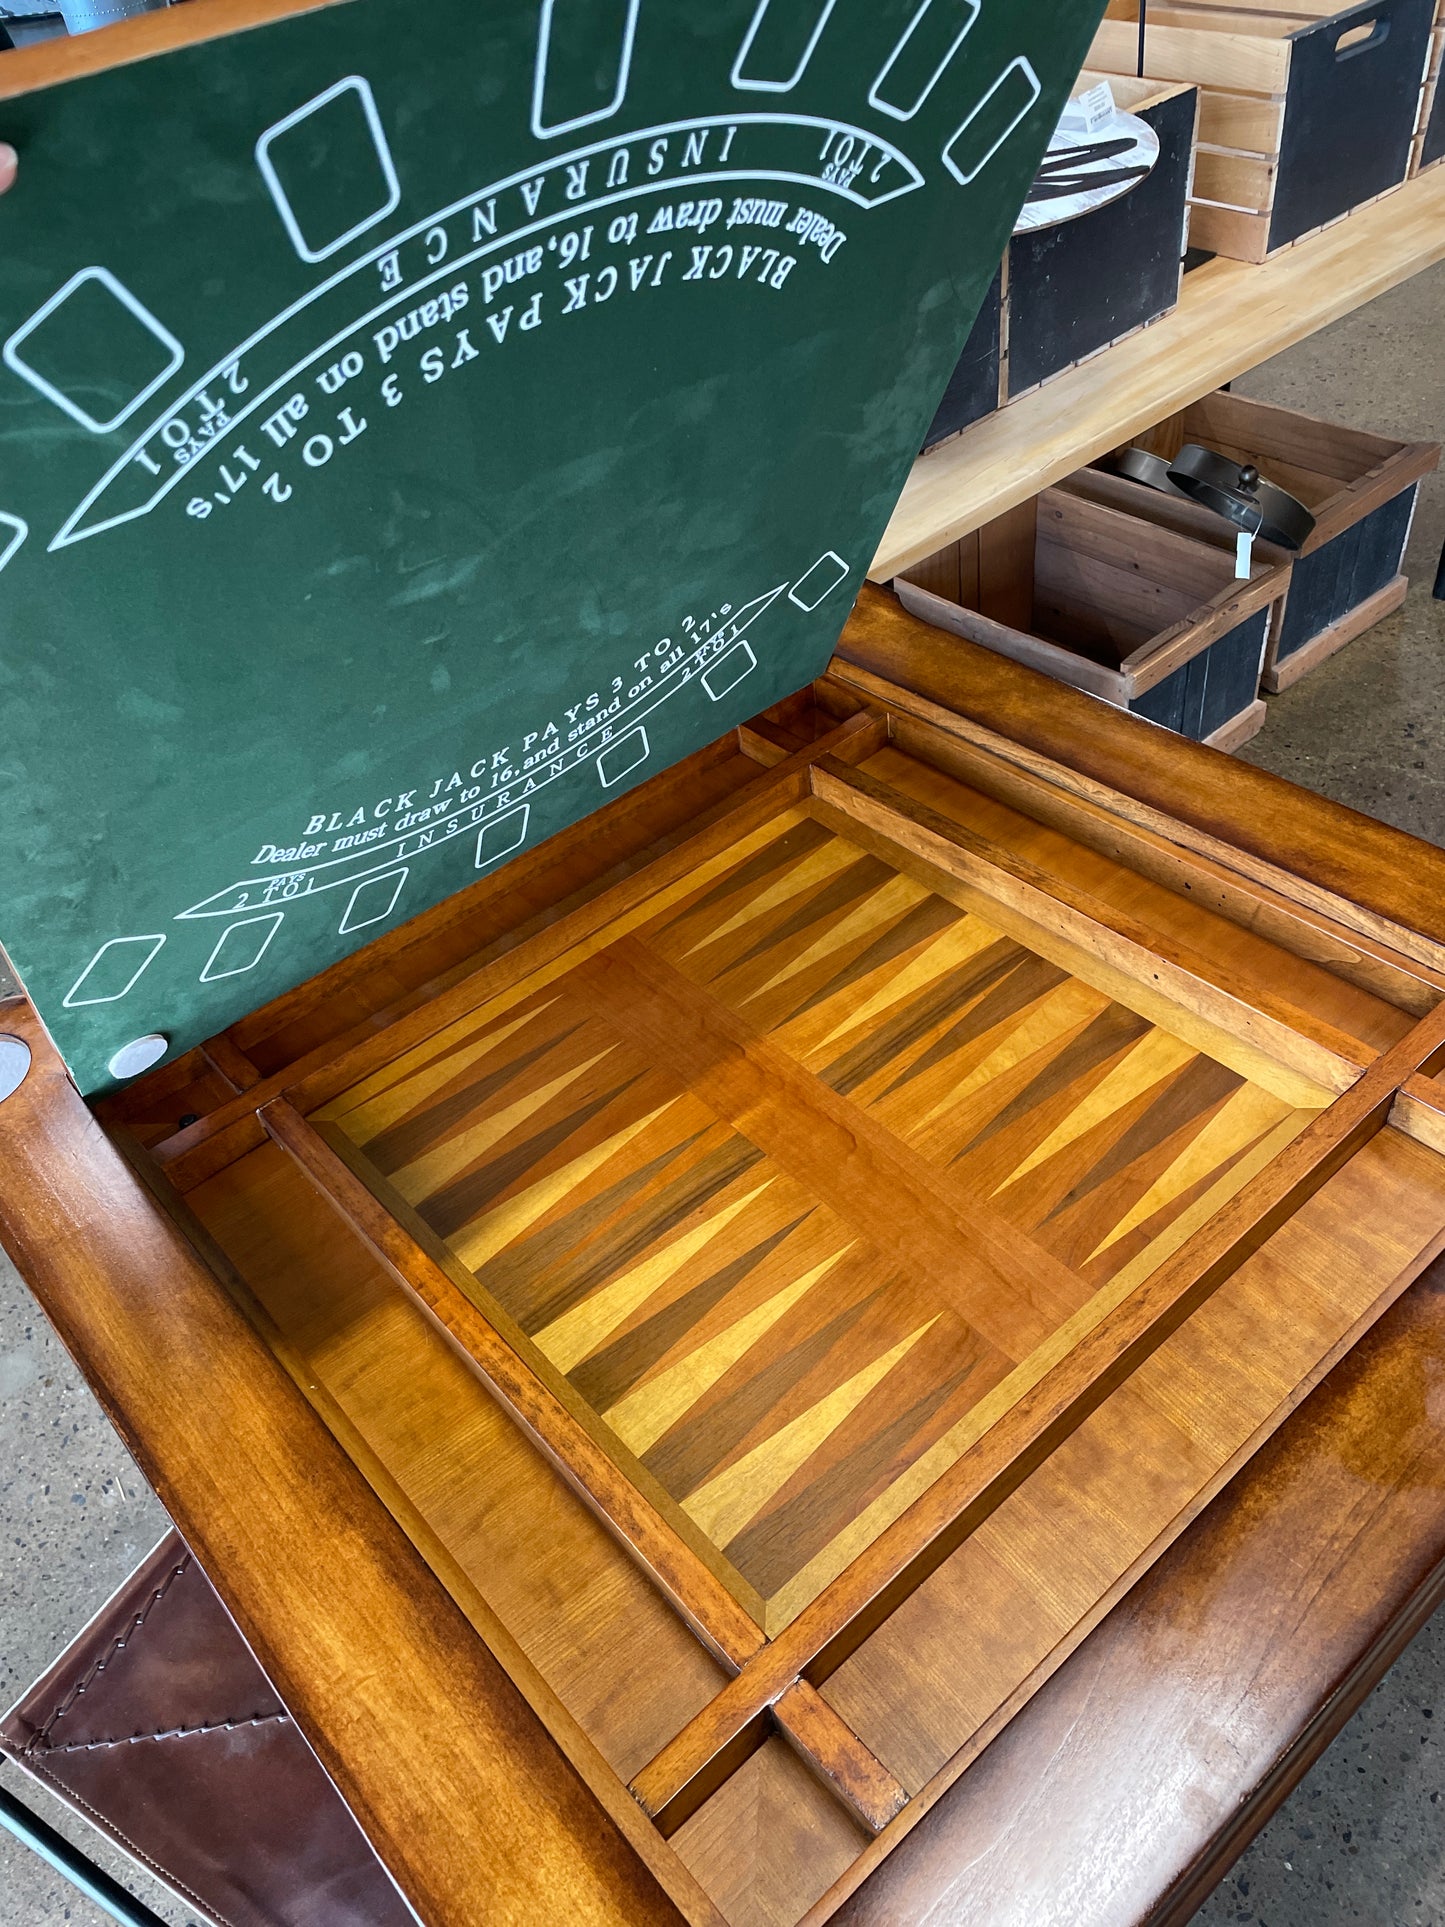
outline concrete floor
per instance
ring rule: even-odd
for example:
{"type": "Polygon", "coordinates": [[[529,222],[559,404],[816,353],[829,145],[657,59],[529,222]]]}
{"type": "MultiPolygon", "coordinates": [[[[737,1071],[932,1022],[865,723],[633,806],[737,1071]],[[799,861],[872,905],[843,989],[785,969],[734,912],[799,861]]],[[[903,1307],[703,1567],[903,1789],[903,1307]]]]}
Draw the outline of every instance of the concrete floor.
{"type": "MultiPolygon", "coordinates": [[[[1445,1617],[1442,1613],[1422,1634],[1197,1916],[1197,1927],[1346,1927],[1445,1927],[1445,1851],[1440,1804],[1445,1779],[1439,1729],[1445,1726],[1445,1617]]],[[[78,1630],[165,1530],[164,1513],[0,1252],[0,1706],[8,1706],[78,1630]]],[[[1445,533],[1445,479],[1426,483],[1407,566],[1414,582],[1405,608],[1273,703],[1265,730],[1243,753],[1248,760],[1438,843],[1445,843],[1445,607],[1429,597],[1445,533]]],[[[1381,299],[1237,383],[1239,391],[1405,439],[1445,439],[1444,267],[1381,299]]],[[[0,1927],[90,1927],[104,1916],[0,1833],[0,1927]]],[[[170,1922],[194,1919],[27,1785],[24,1796],[95,1852],[170,1922]]],[[[0,1782],[15,1789],[20,1777],[7,1767],[0,1782]]]]}

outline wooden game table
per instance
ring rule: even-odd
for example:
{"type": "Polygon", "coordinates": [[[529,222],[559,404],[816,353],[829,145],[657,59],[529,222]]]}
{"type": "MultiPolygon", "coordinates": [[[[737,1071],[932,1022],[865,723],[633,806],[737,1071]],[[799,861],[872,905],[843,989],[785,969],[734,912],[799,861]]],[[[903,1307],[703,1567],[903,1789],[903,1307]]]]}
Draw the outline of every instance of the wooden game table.
{"type": "MultiPolygon", "coordinates": [[[[3,1015],[36,1053],[32,1075],[0,1112],[0,1227],[6,1245],[376,1850],[424,1920],[676,1921],[686,1916],[658,1883],[656,1832],[605,1787],[607,1772],[569,1718],[527,1672],[467,1576],[417,1526],[386,1468],[173,1197],[136,1139],[158,1140],[140,1097],[102,1124],[77,1096],[29,1007],[17,1001],[3,1015]]],[[[1445,1342],[1445,1277],[1435,1265],[1355,1345],[1337,1344],[1266,1429],[1167,1551],[1152,1546],[1069,1639],[999,1711],[964,1769],[852,1892],[806,1918],[866,1922],[1182,1922],[1431,1611],[1439,1595],[1445,1540],[1445,1444],[1436,1392],[1445,1342]]],[[[1070,770],[1077,821],[1106,791],[1137,852],[1167,812],[1178,844],[1230,855],[1216,873],[1222,896],[1267,867],[1387,923],[1445,936],[1445,854],[921,627],[878,591],[867,591],[846,633],[827,688],[838,710],[883,701],[898,733],[915,723],[970,744],[1008,738],[1013,768],[1070,770]]],[[[599,832],[616,876],[676,802],[676,778],[663,777],[599,832]]],[[[796,713],[753,725],[747,746],[763,767],[785,761],[805,723],[796,713]]],[[[464,900],[430,935],[432,976],[477,945],[464,900]]],[[[331,982],[339,1023],[384,994],[354,967],[331,982]]],[[[413,964],[393,950],[370,964],[395,1004],[413,964]]],[[[157,1113],[194,1102],[174,1085],[149,1094],[157,1113]]],[[[222,1040],[188,1074],[215,1079],[226,1056],[222,1040]]],[[[232,1060],[237,1085],[256,1069],[232,1060]]]]}

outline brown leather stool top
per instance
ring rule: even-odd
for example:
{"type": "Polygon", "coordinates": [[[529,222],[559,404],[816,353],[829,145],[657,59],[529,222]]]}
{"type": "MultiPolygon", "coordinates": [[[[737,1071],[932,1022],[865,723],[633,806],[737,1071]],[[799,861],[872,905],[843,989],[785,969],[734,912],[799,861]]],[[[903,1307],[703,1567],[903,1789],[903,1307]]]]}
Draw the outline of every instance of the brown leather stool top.
{"type": "Polygon", "coordinates": [[[0,1725],[0,1749],[219,1927],[414,1927],[415,1920],[181,1539],[172,1531],[0,1725]]]}

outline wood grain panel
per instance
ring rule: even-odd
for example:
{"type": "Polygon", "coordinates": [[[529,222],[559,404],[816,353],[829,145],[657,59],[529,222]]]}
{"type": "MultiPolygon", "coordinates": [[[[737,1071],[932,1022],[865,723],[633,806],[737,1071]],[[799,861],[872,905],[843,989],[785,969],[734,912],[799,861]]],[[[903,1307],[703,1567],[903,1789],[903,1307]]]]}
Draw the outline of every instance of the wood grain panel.
{"type": "Polygon", "coordinates": [[[387,1197],[394,1193],[466,1271],[454,1272],[494,1323],[512,1321],[561,1396],[579,1397],[615,1440],[618,1466],[653,1479],[736,1572],[738,1597],[761,1594],[770,1631],[786,1623],[959,1454],[1016,1389],[1010,1375],[1109,1282],[1139,1283],[1178,1241],[1177,1226],[1223,1198],[1305,1123],[1307,1115],[815,822],[788,813],[773,835],[562,975],[458,1022],[324,1109],[362,1156],[357,1172],[387,1197]]]}
{"type": "Polygon", "coordinates": [[[584,1760],[573,1769],[533,1718],[523,1697],[429,1572],[210,1271],[154,1203],[91,1118],[30,1007],[18,999],[2,1006],[4,1031],[25,1037],[34,1058],[27,1080],[0,1108],[0,1236],[72,1354],[83,1358],[94,1389],[328,1771],[428,1927],[484,1918],[551,1918],[616,1927],[675,1927],[678,1912],[647,1869],[649,1831],[618,1801],[606,1817],[588,1790],[584,1760]]]}
{"type": "Polygon", "coordinates": [[[839,1803],[829,1798],[783,1740],[775,1737],[756,1753],[672,1840],[679,1858],[719,1907],[730,1927],[793,1927],[812,1905],[856,1860],[870,1837],[839,1803]]]}
{"type": "Polygon", "coordinates": [[[1107,1598],[1132,1572],[1141,1547],[1174,1538],[1218,1486],[1220,1471],[1260,1444],[1355,1336],[1361,1322],[1382,1310],[1445,1239],[1445,1195],[1438,1168],[1394,1131],[1386,1131],[1339,1173],[1094,1415],[1057,1454],[824,1685],[823,1694],[867,1741],[893,1736],[883,1755],[913,1793],[919,1791],[988,1725],[1013,1690],[1009,1682],[1059,1664],[1086,1602],[1107,1598]],[[1379,1211],[1381,1223],[1367,1238],[1357,1228],[1379,1211]],[[968,1667],[957,1665],[960,1642],[972,1654],[968,1667]],[[1044,1569],[1038,1555],[1046,1541],[1054,1548],[1044,1569]]]}
{"type": "Polygon", "coordinates": [[[711,1697],[726,1676],[554,1468],[487,1391],[473,1369],[358,1240],[339,1235],[334,1216],[280,1147],[267,1144],[189,1195],[188,1203],[240,1273],[273,1333],[300,1367],[304,1391],[321,1401],[327,1422],[345,1421],[389,1507],[430,1563],[453,1566],[617,1774],[626,1775],[711,1697]],[[618,1674],[648,1678],[646,1694],[618,1693],[618,1674]]]}

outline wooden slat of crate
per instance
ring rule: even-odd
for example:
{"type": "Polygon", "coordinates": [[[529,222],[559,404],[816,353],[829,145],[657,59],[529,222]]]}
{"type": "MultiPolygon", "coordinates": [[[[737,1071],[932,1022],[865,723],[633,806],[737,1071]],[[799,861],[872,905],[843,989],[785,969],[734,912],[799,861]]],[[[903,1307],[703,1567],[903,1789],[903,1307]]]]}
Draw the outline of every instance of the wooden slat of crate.
{"type": "MultiPolygon", "coordinates": [[[[947,552],[942,559],[897,581],[899,597],[913,614],[1125,708],[1268,605],[1272,611],[1259,649],[1262,656],[1288,585],[1288,559],[1260,552],[1249,585],[1234,581],[1232,554],[1200,514],[1188,531],[1139,513],[1113,513],[1114,498],[1055,489],[1031,505],[947,552]],[[976,551],[981,569],[990,562],[1008,590],[995,589],[987,613],[978,613],[928,586],[935,580],[950,586],[965,550],[976,551]],[[1066,633],[1075,648],[1038,632],[1066,633]],[[1196,540],[1202,522],[1208,539],[1196,540]]],[[[1264,720],[1256,679],[1238,713],[1217,724],[1208,741],[1231,749],[1254,733],[1264,720]]]]}
{"type": "MultiPolygon", "coordinates": [[[[1149,73],[1198,83],[1204,88],[1190,223],[1191,242],[1197,248],[1252,262],[1264,262],[1279,245],[1272,234],[1291,70],[1290,34],[1332,18],[1339,9],[1306,7],[1266,0],[1248,8],[1233,8],[1213,0],[1178,0],[1174,6],[1150,6],[1146,60],[1149,73]]],[[[1138,56],[1138,0],[1112,0],[1090,53],[1090,64],[1125,73],[1134,73],[1138,56]]],[[[1417,170],[1420,137],[1417,129],[1409,162],[1387,192],[1417,170]]]]}
{"type": "MultiPolygon", "coordinates": [[[[1282,104],[1288,83],[1289,49],[1281,37],[1267,33],[1212,36],[1205,42],[1194,28],[1171,23],[1155,24],[1155,9],[1150,7],[1147,66],[1150,77],[1188,83],[1231,94],[1249,94],[1282,104]]],[[[1137,69],[1138,31],[1136,14],[1134,19],[1106,18],[1099,29],[1086,64],[1108,72],[1135,73],[1137,69]]]]}
{"type": "MultiPolygon", "coordinates": [[[[1438,444],[1402,442],[1221,391],[1139,437],[1139,444],[1172,459],[1186,440],[1200,442],[1242,463],[1256,463],[1267,478],[1297,495],[1315,515],[1315,527],[1302,545],[1298,560],[1305,561],[1411,488],[1439,464],[1438,444]]],[[[1399,607],[1409,585],[1398,571],[1359,601],[1335,606],[1318,633],[1283,657],[1279,653],[1284,625],[1276,623],[1267,648],[1262,686],[1269,694],[1285,688],[1399,607]]],[[[1146,504],[1151,518],[1228,546],[1233,535],[1197,506],[1142,492],[1119,478],[1091,470],[1068,485],[1095,500],[1124,506],[1146,504]]],[[[1403,549],[1404,527],[1397,532],[1403,549]]]]}

